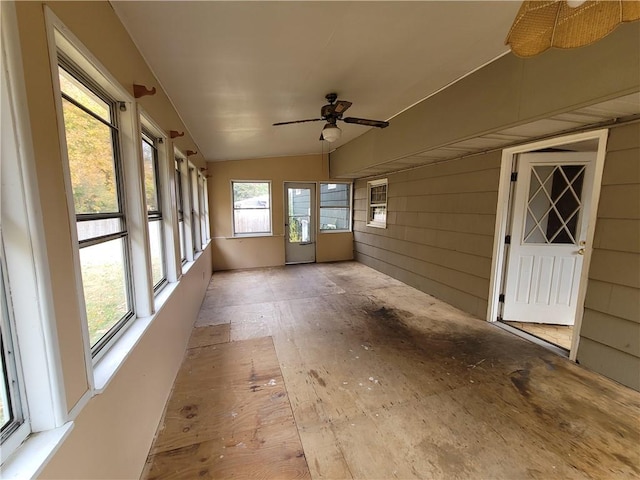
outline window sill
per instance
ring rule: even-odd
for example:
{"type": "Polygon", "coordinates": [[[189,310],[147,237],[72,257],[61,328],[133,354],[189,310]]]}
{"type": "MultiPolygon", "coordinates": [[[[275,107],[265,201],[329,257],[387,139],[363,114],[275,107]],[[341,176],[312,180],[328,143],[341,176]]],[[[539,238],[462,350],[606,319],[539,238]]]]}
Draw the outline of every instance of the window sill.
{"type": "Polygon", "coordinates": [[[74,422],[68,422],[62,426],[51,430],[31,434],[12,456],[10,456],[0,469],[0,477],[4,479],[12,479],[35,478],[39,475],[51,458],[71,432],[74,426],[74,422]]]}
{"type": "Polygon", "coordinates": [[[319,230],[320,234],[340,234],[340,233],[344,234],[348,233],[352,233],[352,230],[345,230],[331,229],[327,229],[325,230],[319,230]]]}
{"type": "Polygon", "coordinates": [[[235,235],[231,237],[226,237],[227,239],[232,240],[238,239],[253,238],[273,237],[278,236],[271,233],[253,233],[249,234],[245,234],[235,235]]]}
{"type": "Polygon", "coordinates": [[[366,226],[369,227],[382,229],[386,229],[387,228],[386,224],[379,224],[371,223],[367,223],[366,226]]]}
{"type": "MultiPolygon", "coordinates": [[[[114,343],[100,360],[94,365],[94,395],[101,394],[105,389],[136,346],[172,294],[176,289],[179,283],[175,282],[173,283],[168,283],[156,297],[155,302],[155,306],[156,312],[152,315],[135,319],[118,340],[114,343]]],[[[192,264],[196,262],[189,262],[192,264]]]]}

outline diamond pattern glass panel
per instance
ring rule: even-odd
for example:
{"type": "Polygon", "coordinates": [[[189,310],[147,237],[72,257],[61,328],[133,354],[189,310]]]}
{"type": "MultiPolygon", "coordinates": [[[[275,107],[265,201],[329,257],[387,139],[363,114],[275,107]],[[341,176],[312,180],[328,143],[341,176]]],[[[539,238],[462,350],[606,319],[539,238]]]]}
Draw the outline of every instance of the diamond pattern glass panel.
{"type": "Polygon", "coordinates": [[[585,167],[584,165],[532,166],[527,206],[523,243],[530,244],[576,244],[578,235],[577,231],[579,214],[582,207],[582,198],[581,198],[585,167]]]}

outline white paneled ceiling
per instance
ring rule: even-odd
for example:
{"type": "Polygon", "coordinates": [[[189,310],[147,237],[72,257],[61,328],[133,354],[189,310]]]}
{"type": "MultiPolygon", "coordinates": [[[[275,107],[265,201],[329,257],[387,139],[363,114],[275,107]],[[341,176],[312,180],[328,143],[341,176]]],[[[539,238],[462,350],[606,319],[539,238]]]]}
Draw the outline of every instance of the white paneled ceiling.
{"type": "MultiPolygon", "coordinates": [[[[640,92],[603,102],[569,112],[556,115],[547,119],[538,120],[466,140],[456,142],[412,155],[372,166],[352,174],[348,178],[357,178],[377,175],[444,161],[475,154],[525,143],[536,139],[568,133],[582,129],[593,128],[600,125],[617,120],[626,121],[638,121],[640,117],[640,92]]],[[[571,150],[576,151],[589,150],[593,148],[592,144],[572,144],[571,150]]]]}
{"type": "Polygon", "coordinates": [[[299,2],[199,1],[111,1],[113,7],[178,111],[205,158],[209,161],[319,153],[343,144],[367,131],[368,127],[340,124],[343,134],[341,140],[331,145],[318,140],[323,123],[319,122],[273,127],[275,122],[319,117],[326,93],[337,92],[340,98],[354,102],[347,116],[387,120],[438,90],[506,52],[504,39],[519,7],[519,2],[455,1],[388,2],[304,1],[299,2]]]}

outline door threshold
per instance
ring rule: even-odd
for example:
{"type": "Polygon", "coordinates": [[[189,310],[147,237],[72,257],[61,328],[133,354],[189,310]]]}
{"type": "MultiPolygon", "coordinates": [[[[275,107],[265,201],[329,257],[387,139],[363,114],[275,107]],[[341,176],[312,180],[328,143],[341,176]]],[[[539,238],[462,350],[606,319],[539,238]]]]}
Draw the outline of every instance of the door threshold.
{"type": "Polygon", "coordinates": [[[291,262],[285,262],[285,265],[292,265],[309,264],[316,263],[316,261],[314,259],[313,261],[309,261],[291,262]]]}
{"type": "Polygon", "coordinates": [[[541,346],[563,357],[569,358],[570,354],[570,351],[534,335],[506,324],[500,321],[490,322],[497,327],[507,331],[531,342],[541,346]]]}

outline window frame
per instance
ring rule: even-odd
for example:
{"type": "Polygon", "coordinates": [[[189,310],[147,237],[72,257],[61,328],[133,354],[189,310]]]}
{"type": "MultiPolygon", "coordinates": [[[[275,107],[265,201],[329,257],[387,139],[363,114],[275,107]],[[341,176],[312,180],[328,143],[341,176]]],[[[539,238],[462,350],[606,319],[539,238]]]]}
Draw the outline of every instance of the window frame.
{"type": "Polygon", "coordinates": [[[388,178],[383,178],[381,179],[367,181],[367,219],[366,226],[377,228],[387,228],[388,198],[388,178]],[[385,197],[384,202],[373,202],[371,198],[373,188],[377,187],[382,185],[385,185],[385,197]],[[375,220],[373,218],[374,208],[384,207],[385,211],[385,218],[384,222],[375,220]]]}
{"type": "Polygon", "coordinates": [[[271,180],[231,180],[230,183],[231,207],[232,213],[231,218],[232,226],[231,224],[232,237],[237,238],[258,237],[273,236],[273,225],[272,202],[272,184],[271,180]],[[237,184],[245,183],[268,184],[268,189],[269,203],[267,208],[243,209],[237,209],[235,206],[235,202],[234,185],[237,184]],[[269,230],[265,232],[236,232],[235,227],[236,210],[268,210],[268,218],[269,230]]]}
{"type": "Polygon", "coordinates": [[[176,210],[177,218],[176,222],[178,234],[179,248],[179,255],[181,264],[184,265],[187,261],[187,231],[184,214],[185,210],[184,181],[183,167],[186,163],[186,158],[176,153],[174,161],[175,188],[176,202],[176,210]]]}
{"type": "MultiPolygon", "coordinates": [[[[114,179],[119,212],[97,213],[76,213],[72,197],[68,202],[70,214],[76,225],[80,222],[120,218],[121,227],[119,232],[79,240],[77,233],[74,239],[77,248],[83,313],[88,335],[89,333],[89,321],[86,296],[84,292],[84,283],[82,279],[80,253],[82,249],[98,245],[102,245],[115,240],[122,240],[124,270],[127,305],[127,310],[92,346],[89,335],[89,345],[91,356],[95,362],[127,325],[136,318],[136,300],[134,296],[134,284],[130,233],[128,227],[127,195],[126,194],[124,156],[121,148],[122,138],[120,114],[123,107],[123,100],[117,100],[119,96],[107,91],[103,86],[108,80],[100,73],[87,72],[70,57],[65,49],[58,47],[57,56],[58,67],[63,69],[77,81],[110,106],[111,122],[112,159],[114,170],[114,179]]],[[[66,95],[58,83],[59,94],[57,97],[63,120],[60,126],[62,139],[64,142],[63,155],[70,188],[69,195],[73,192],[69,154],[67,146],[67,132],[62,111],[62,101],[67,100],[91,116],[97,116],[87,108],[66,95]]]]}
{"type": "Polygon", "coordinates": [[[188,164],[188,178],[189,188],[191,235],[192,243],[192,254],[194,259],[197,254],[202,251],[203,244],[201,236],[200,217],[199,191],[197,170],[193,163],[189,161],[188,164]]]}
{"type": "MultiPolygon", "coordinates": [[[[1,75],[2,128],[2,188],[0,192],[0,203],[9,204],[11,208],[2,208],[2,219],[11,224],[11,228],[0,230],[0,248],[3,248],[4,288],[10,290],[10,300],[7,304],[14,343],[14,354],[21,406],[24,422],[1,442],[0,455],[2,473],[12,478],[37,476],[42,464],[39,460],[55,450],[71,431],[75,408],[68,412],[53,301],[50,286],[49,260],[44,233],[42,205],[38,188],[37,171],[27,104],[15,2],[0,2],[0,69],[5,75],[1,75]],[[41,458],[32,457],[37,449],[41,458]],[[43,432],[36,436],[31,432],[43,432]]],[[[45,6],[48,29],[52,24],[50,12],[45,6]]],[[[51,28],[46,32],[52,37],[51,28]]]]}
{"type": "MultiPolygon", "coordinates": [[[[153,274],[151,275],[154,294],[156,295],[165,287],[168,282],[168,271],[167,250],[165,229],[164,208],[164,196],[163,187],[164,181],[161,170],[160,145],[164,143],[164,139],[158,136],[149,129],[148,122],[141,115],[141,143],[146,143],[152,148],[153,154],[153,162],[154,180],[157,206],[157,210],[149,210],[147,205],[147,225],[149,236],[148,247],[151,256],[151,241],[150,239],[152,222],[157,222],[160,226],[160,235],[159,235],[162,269],[163,276],[156,282],[153,281],[153,274]]],[[[150,259],[151,274],[153,272],[153,263],[150,259]]],[[[144,164],[144,154],[142,158],[144,164]]]]}
{"type": "Polygon", "coordinates": [[[318,203],[318,231],[323,234],[328,233],[345,233],[352,232],[353,224],[353,182],[323,181],[319,183],[318,196],[319,194],[318,203]],[[329,206],[325,207],[322,206],[322,185],[348,185],[348,194],[347,205],[344,207],[329,206]],[[320,221],[322,217],[322,208],[341,209],[346,209],[348,212],[347,228],[337,229],[323,229],[320,221]]]}

